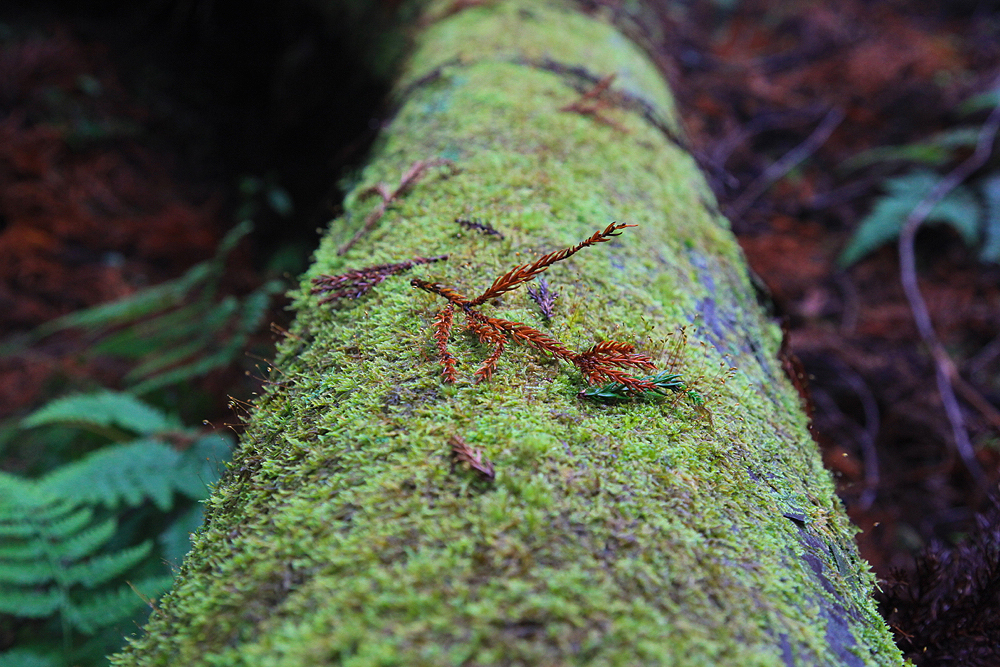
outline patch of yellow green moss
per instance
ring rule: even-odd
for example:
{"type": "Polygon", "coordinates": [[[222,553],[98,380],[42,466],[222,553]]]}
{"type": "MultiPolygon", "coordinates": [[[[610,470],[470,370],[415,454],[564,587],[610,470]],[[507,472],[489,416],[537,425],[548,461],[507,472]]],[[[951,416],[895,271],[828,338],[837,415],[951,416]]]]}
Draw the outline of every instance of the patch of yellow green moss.
{"type": "Polygon", "coordinates": [[[693,160],[647,119],[625,108],[608,111],[628,132],[559,109],[580,94],[562,74],[536,64],[543,58],[606,75],[671,115],[671,99],[649,63],[610,27],[581,15],[564,3],[508,2],[467,9],[426,29],[400,83],[406,96],[338,220],[334,220],[296,297],[297,321],[276,362],[278,386],[260,401],[231,473],[209,501],[208,518],[176,584],[130,649],[113,659],[114,665],[710,665],[849,664],[900,665],[899,656],[870,599],[872,580],[810,436],[798,399],[776,360],[781,335],[757,307],[734,237],[705,206],[707,190],[693,160]],[[474,384],[471,374],[489,353],[457,325],[449,346],[459,360],[460,382],[444,386],[429,326],[444,300],[409,286],[411,276],[444,283],[474,297],[510,267],[585,238],[614,220],[639,225],[550,268],[545,277],[560,295],[550,323],[520,289],[482,307],[483,312],[527,323],[579,350],[607,337],[634,343],[688,378],[707,398],[711,419],[681,398],[604,406],[577,398],[584,384],[576,369],[512,343],[491,382],[474,384]],[[323,307],[308,293],[312,276],[440,253],[450,258],[389,279],[355,302],[323,307]],[[380,180],[393,185],[415,160],[442,158],[453,165],[432,168],[343,258],[335,250],[358,229],[374,203],[357,195],[380,180]],[[484,452],[498,471],[492,482],[452,463],[448,440],[456,434],[484,452]],[[504,233],[504,240],[458,227],[455,217],[479,217],[504,233]],[[689,338],[677,357],[669,353],[682,328],[689,338]],[[724,385],[717,381],[731,365],[737,371],[724,385]]]}

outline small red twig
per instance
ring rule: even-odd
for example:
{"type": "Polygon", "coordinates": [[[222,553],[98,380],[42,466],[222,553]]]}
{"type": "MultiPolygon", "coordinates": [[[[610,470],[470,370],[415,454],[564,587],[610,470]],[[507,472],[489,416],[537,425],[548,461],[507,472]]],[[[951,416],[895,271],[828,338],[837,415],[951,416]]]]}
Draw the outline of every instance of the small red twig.
{"type": "Polygon", "coordinates": [[[656,370],[648,355],[637,353],[632,345],[616,341],[603,341],[580,353],[574,352],[555,339],[523,323],[486,315],[475,309],[484,303],[516,288],[544,271],[553,264],[571,256],[583,248],[605,242],[620,234],[622,229],[636,226],[620,223],[611,223],[603,231],[599,231],[575,246],[544,255],[531,263],[518,266],[497,278],[480,296],[470,299],[451,287],[414,278],[410,285],[445,298],[448,302],[435,318],[433,336],[439,351],[443,379],[448,383],[456,381],[455,359],[447,349],[455,311],[460,310],[465,318],[466,328],[477,336],[481,344],[493,346],[493,350],[475,373],[477,381],[490,380],[503,352],[511,340],[531,346],[577,366],[588,382],[592,384],[609,381],[617,382],[634,391],[652,391],[657,389],[654,383],[630,376],[624,369],[656,370]]]}
{"type": "Polygon", "coordinates": [[[564,112],[573,112],[589,116],[596,121],[625,133],[629,132],[628,128],[602,113],[613,105],[603,96],[615,79],[617,74],[613,73],[606,76],[596,83],[593,88],[583,93],[579,99],[558,109],[564,112]]]}
{"type": "Polygon", "coordinates": [[[509,291],[530,280],[556,262],[564,260],[584,248],[611,240],[612,237],[619,236],[622,229],[638,226],[621,223],[611,223],[602,231],[595,232],[592,236],[573,247],[550,253],[538,258],[535,262],[518,266],[495,280],[491,286],[478,297],[469,303],[473,306],[480,305],[509,291]]]}
{"type": "Polygon", "coordinates": [[[421,179],[426,171],[432,167],[453,164],[448,160],[438,158],[427,160],[418,160],[413,163],[402,176],[398,186],[390,191],[390,186],[382,182],[366,189],[359,194],[359,199],[364,199],[374,194],[379,195],[380,199],[376,206],[366,217],[362,227],[345,243],[338,249],[337,254],[342,255],[348,251],[360,238],[370,231],[386,212],[391,204],[410,189],[417,182],[421,179]]]}
{"type": "Polygon", "coordinates": [[[493,465],[485,456],[482,451],[471,447],[461,437],[456,435],[450,439],[450,444],[452,448],[452,452],[456,462],[468,464],[470,468],[488,479],[493,480],[495,477],[495,471],[493,465]]]}

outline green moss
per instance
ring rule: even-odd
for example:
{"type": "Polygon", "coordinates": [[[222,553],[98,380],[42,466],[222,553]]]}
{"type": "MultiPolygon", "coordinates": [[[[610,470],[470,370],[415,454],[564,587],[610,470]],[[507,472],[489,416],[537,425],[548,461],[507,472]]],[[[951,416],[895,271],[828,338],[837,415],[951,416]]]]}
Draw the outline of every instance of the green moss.
{"type": "Polygon", "coordinates": [[[209,501],[209,519],[174,588],[131,649],[114,659],[115,665],[728,664],[841,664],[836,655],[855,650],[865,664],[899,664],[898,654],[869,597],[872,581],[810,437],[798,399],[776,362],[781,333],[757,309],[737,243],[705,204],[709,195],[692,159],[641,114],[611,110],[628,133],[558,109],[579,95],[559,72],[535,66],[544,57],[600,74],[617,71],[623,86],[670,114],[669,95],[649,64],[611,28],[555,4],[511,1],[464,11],[427,29],[400,84],[406,98],[340,219],[333,222],[296,297],[297,322],[276,363],[281,384],[260,401],[233,471],[209,501]],[[545,323],[521,289],[482,309],[542,329],[577,350],[609,336],[661,351],[683,326],[691,338],[673,364],[707,396],[711,422],[686,401],[641,401],[612,407],[586,403],[575,396],[584,385],[576,369],[512,344],[490,383],[471,384],[472,372],[489,352],[464,333],[451,337],[462,375],[456,386],[443,386],[429,325],[443,301],[408,285],[409,275],[446,283],[474,296],[511,266],[583,239],[613,220],[639,224],[613,241],[586,249],[546,273],[560,295],[553,321],[545,323]],[[450,261],[415,268],[338,309],[320,305],[307,291],[312,276],[371,264],[446,253],[450,261]],[[344,258],[334,252],[360,226],[372,203],[358,201],[358,191],[381,180],[394,184],[413,161],[444,156],[456,167],[430,170],[344,258]],[[449,438],[454,434],[483,450],[498,471],[492,483],[451,464],[449,438]],[[507,236],[503,241],[464,230],[451,221],[460,215],[484,218],[507,236]],[[726,385],[714,383],[722,365],[738,368],[726,385]],[[449,63],[427,85],[411,85],[442,63],[449,63]]]}

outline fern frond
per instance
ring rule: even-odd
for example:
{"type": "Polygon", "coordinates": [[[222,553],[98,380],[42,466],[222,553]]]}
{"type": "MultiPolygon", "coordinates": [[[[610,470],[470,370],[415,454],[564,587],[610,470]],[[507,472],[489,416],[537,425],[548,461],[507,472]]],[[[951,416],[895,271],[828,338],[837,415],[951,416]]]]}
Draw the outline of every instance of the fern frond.
{"type": "Polygon", "coordinates": [[[175,491],[193,499],[200,500],[207,496],[207,485],[215,482],[219,477],[220,461],[229,458],[229,440],[213,434],[198,439],[183,453],[158,440],[146,439],[104,447],[79,460],[63,466],[41,479],[38,483],[47,497],[69,499],[79,504],[100,504],[113,509],[121,505],[136,507],[148,498],[163,512],[173,508],[173,495],[175,491]]]}
{"type": "Polygon", "coordinates": [[[51,401],[22,420],[22,427],[29,428],[52,424],[71,425],[105,432],[111,427],[143,435],[172,430],[180,427],[178,422],[161,411],[128,393],[105,390],[88,394],[76,394],[51,401]]]}
{"type": "Polygon", "coordinates": [[[37,559],[44,556],[44,551],[41,544],[36,541],[28,542],[9,542],[4,544],[0,544],[0,561],[20,561],[37,559]]]}
{"type": "Polygon", "coordinates": [[[162,560],[175,570],[181,563],[186,554],[190,551],[192,545],[191,534],[197,531],[204,521],[203,504],[194,502],[189,509],[180,515],[156,538],[161,551],[162,560]]]}
{"type": "Polygon", "coordinates": [[[96,552],[111,539],[117,529],[117,519],[111,518],[86,528],[67,538],[60,547],[60,557],[64,559],[77,560],[96,552]]]}
{"type": "Polygon", "coordinates": [[[29,649],[15,648],[0,654],[0,665],[7,667],[60,667],[65,664],[61,655],[53,652],[40,652],[29,649]]]}
{"type": "Polygon", "coordinates": [[[139,563],[149,555],[153,546],[153,540],[147,540],[146,542],[110,553],[95,556],[66,568],[61,576],[62,580],[71,585],[80,585],[86,588],[94,588],[118,577],[139,563]]]}
{"type": "MultiPolygon", "coordinates": [[[[842,267],[850,266],[875,249],[897,238],[907,217],[928,193],[932,190],[942,177],[930,171],[921,170],[910,174],[889,179],[884,184],[887,193],[876,202],[872,210],[860,223],[838,260],[842,267]]],[[[966,186],[957,186],[931,210],[926,217],[927,222],[948,224],[960,234],[968,245],[973,246],[978,242],[981,207],[972,191],[966,186]]]]}
{"type": "MultiPolygon", "coordinates": [[[[229,312],[222,323],[227,327],[225,336],[210,336],[180,353],[155,357],[128,374],[125,379],[132,384],[131,391],[139,395],[146,394],[157,389],[189,380],[230,364],[242,355],[250,335],[257,329],[265,318],[273,296],[282,289],[280,281],[272,281],[237,303],[239,308],[229,312]],[[215,341],[223,337],[226,342],[222,347],[212,351],[215,341]],[[184,364],[185,357],[191,360],[184,364]]],[[[181,342],[176,340],[171,344],[175,346],[181,342]]]]}
{"type": "Polygon", "coordinates": [[[215,433],[210,433],[198,439],[180,454],[175,473],[172,477],[173,488],[190,499],[203,501],[208,495],[209,487],[219,479],[225,461],[230,459],[234,442],[232,438],[215,433]]]}
{"type": "Polygon", "coordinates": [[[98,355],[108,355],[135,360],[167,350],[171,350],[178,345],[182,346],[202,344],[210,337],[211,331],[202,326],[206,305],[199,300],[158,314],[149,319],[133,323],[127,327],[109,334],[91,346],[89,352],[98,355]]]}
{"type": "Polygon", "coordinates": [[[212,267],[208,261],[190,268],[181,278],[144,289],[129,297],[110,303],[75,312],[51,321],[39,327],[32,334],[32,339],[40,339],[63,330],[72,328],[95,329],[113,326],[132,321],[180,304],[188,293],[197,285],[210,277],[212,267]]]}
{"type": "Polygon", "coordinates": [[[30,561],[13,561],[0,564],[0,582],[6,586],[30,586],[47,583],[53,579],[53,571],[50,563],[45,560],[34,560],[30,561]]]}
{"type": "Polygon", "coordinates": [[[125,584],[115,589],[98,593],[90,596],[85,601],[68,607],[66,617],[72,625],[85,634],[92,634],[102,627],[106,627],[127,619],[133,616],[147,605],[140,593],[149,599],[158,597],[171,587],[172,580],[170,576],[148,578],[134,584],[125,584]]]}
{"type": "Polygon", "coordinates": [[[26,618],[43,618],[50,617],[60,609],[65,603],[65,598],[62,592],[57,588],[51,588],[43,591],[27,590],[19,590],[11,589],[8,585],[0,595],[0,613],[8,614],[26,618]]]}
{"type": "Polygon", "coordinates": [[[92,522],[94,514],[93,508],[87,507],[72,509],[73,505],[65,500],[60,498],[54,506],[49,508],[43,508],[36,514],[27,517],[27,521],[37,526],[45,526],[44,533],[47,540],[61,540],[77,533],[92,522]]]}
{"type": "Polygon", "coordinates": [[[49,497],[70,499],[80,504],[100,504],[114,509],[123,504],[130,507],[136,507],[149,497],[161,511],[168,511],[172,506],[173,481],[181,454],[160,440],[144,439],[127,443],[107,446],[71,463],[64,465],[38,481],[49,497]]]}

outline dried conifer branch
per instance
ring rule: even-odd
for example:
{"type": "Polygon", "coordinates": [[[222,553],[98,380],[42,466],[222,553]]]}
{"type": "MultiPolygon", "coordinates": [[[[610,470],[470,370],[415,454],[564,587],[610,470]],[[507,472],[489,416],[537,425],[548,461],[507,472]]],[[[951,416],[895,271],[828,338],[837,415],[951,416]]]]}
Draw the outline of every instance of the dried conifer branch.
{"type": "Polygon", "coordinates": [[[482,451],[471,447],[461,437],[456,435],[451,438],[449,442],[452,448],[452,452],[456,462],[468,464],[470,468],[488,479],[493,480],[495,477],[495,471],[493,465],[485,456],[482,451]]]}
{"type": "Polygon", "coordinates": [[[464,307],[469,306],[471,302],[463,295],[452,288],[448,286],[437,283],[432,283],[415,278],[411,280],[411,285],[446,298],[453,304],[464,307]]]}
{"type": "Polygon", "coordinates": [[[626,127],[614,120],[604,115],[603,111],[612,105],[602,97],[614,80],[617,74],[613,73],[606,76],[596,83],[593,88],[583,93],[579,99],[558,109],[563,112],[573,112],[589,116],[596,121],[614,128],[624,133],[630,132],[626,127]]]}
{"type": "Polygon", "coordinates": [[[456,218],[455,222],[466,229],[479,231],[487,235],[497,236],[501,239],[505,238],[503,234],[497,230],[491,225],[489,223],[485,223],[478,219],[472,219],[456,218]]]}
{"type": "Polygon", "coordinates": [[[455,359],[447,348],[455,310],[460,308],[465,317],[467,329],[476,335],[482,344],[492,346],[493,350],[475,373],[478,382],[490,379],[506,346],[513,340],[536,348],[576,365],[590,384],[607,381],[620,383],[630,391],[657,391],[657,385],[649,380],[632,377],[624,369],[656,370],[649,356],[635,352],[633,345],[616,341],[603,341],[580,353],[568,349],[557,340],[523,323],[485,315],[474,308],[487,300],[514,289],[555,263],[569,257],[583,248],[604,242],[620,234],[622,229],[637,226],[621,223],[611,223],[603,231],[599,231],[575,246],[544,255],[532,263],[519,266],[501,276],[478,298],[470,300],[452,287],[415,278],[411,280],[411,285],[442,297],[448,302],[435,318],[433,335],[438,347],[445,382],[455,382],[455,359]]]}
{"type": "Polygon", "coordinates": [[[417,265],[447,260],[447,254],[428,258],[418,257],[404,262],[375,265],[333,276],[324,274],[313,279],[312,294],[327,294],[319,303],[323,303],[343,299],[357,299],[392,275],[403,272],[417,265]]]}
{"type": "Polygon", "coordinates": [[[453,164],[448,160],[438,158],[429,160],[418,160],[413,163],[402,176],[398,186],[391,191],[388,185],[381,182],[359,193],[359,199],[363,199],[377,193],[381,199],[366,218],[361,228],[345,243],[338,249],[337,255],[343,255],[363,236],[370,231],[386,212],[391,204],[398,198],[407,192],[415,183],[419,181],[427,170],[433,167],[453,164]]]}
{"type": "Polygon", "coordinates": [[[633,377],[624,372],[620,368],[633,368],[650,371],[655,370],[655,366],[647,355],[634,352],[634,346],[616,341],[604,341],[575,356],[572,361],[581,371],[590,384],[596,384],[602,382],[616,382],[633,391],[657,391],[657,386],[651,381],[633,377]]]}
{"type": "Polygon", "coordinates": [[[538,287],[527,286],[527,292],[530,298],[538,304],[541,312],[546,321],[551,320],[554,310],[555,299],[559,296],[557,292],[550,289],[546,280],[543,276],[538,279],[538,287]]]}
{"type": "Polygon", "coordinates": [[[516,288],[544,271],[553,264],[569,257],[585,247],[608,241],[613,237],[621,234],[620,229],[638,226],[628,224],[613,222],[602,231],[597,232],[589,238],[573,247],[550,253],[541,257],[534,262],[516,267],[507,273],[497,278],[485,292],[471,302],[470,305],[477,306],[516,288]]]}
{"type": "Polygon", "coordinates": [[[453,321],[454,305],[450,303],[440,310],[434,322],[434,338],[438,346],[440,361],[443,368],[442,375],[447,382],[453,382],[457,379],[455,358],[450,354],[447,348],[447,344],[453,321]]]}

